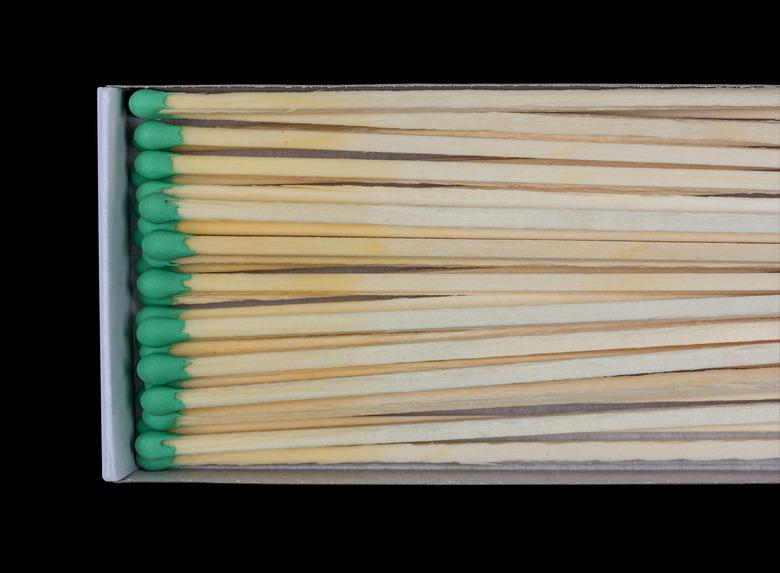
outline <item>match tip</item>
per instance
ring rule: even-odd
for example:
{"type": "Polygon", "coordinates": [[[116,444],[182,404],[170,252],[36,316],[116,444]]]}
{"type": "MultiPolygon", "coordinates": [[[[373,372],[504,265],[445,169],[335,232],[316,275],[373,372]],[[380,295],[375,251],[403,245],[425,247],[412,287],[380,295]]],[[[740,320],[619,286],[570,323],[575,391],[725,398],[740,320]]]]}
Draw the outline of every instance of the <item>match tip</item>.
{"type": "Polygon", "coordinates": [[[137,284],[139,293],[145,297],[153,299],[163,299],[188,292],[190,288],[184,284],[193,275],[168,270],[158,269],[151,269],[141,274],[138,278],[137,284]]]}
{"type": "Polygon", "coordinates": [[[155,386],[146,390],[142,396],[141,403],[142,408],[151,414],[160,415],[164,415],[176,413],[185,408],[184,403],[177,397],[181,390],[164,386],[155,386]]]}
{"type": "Polygon", "coordinates": [[[130,110],[135,116],[146,119],[157,118],[166,107],[166,102],[169,92],[151,89],[142,89],[135,92],[130,96],[128,104],[130,110]]]}
{"type": "Polygon", "coordinates": [[[168,457],[151,460],[140,455],[136,455],[136,462],[143,470],[150,471],[159,471],[178,467],[174,462],[174,457],[168,457]]]}
{"type": "Polygon", "coordinates": [[[169,182],[161,181],[146,181],[136,189],[135,197],[138,202],[150,195],[157,193],[164,193],[167,188],[177,187],[177,185],[169,182]]]}
{"type": "Polygon", "coordinates": [[[143,305],[152,306],[172,306],[175,302],[175,297],[156,298],[146,297],[140,294],[141,293],[136,293],[137,298],[143,305]]]}
{"type": "Polygon", "coordinates": [[[148,234],[142,240],[142,250],[145,255],[159,261],[171,261],[196,255],[197,253],[189,248],[187,241],[191,235],[167,231],[156,231],[148,234]]]}
{"type": "Polygon", "coordinates": [[[138,188],[145,183],[149,181],[146,177],[144,177],[140,174],[139,174],[134,168],[131,173],[131,182],[134,187],[138,188]]]}
{"type": "Polygon", "coordinates": [[[141,229],[136,228],[133,232],[133,241],[138,248],[140,249],[142,244],[142,240],[144,235],[140,230],[141,229]]]}
{"type": "Polygon", "coordinates": [[[136,433],[139,434],[149,431],[153,429],[142,419],[144,418],[139,418],[136,422],[136,433]]]}
{"type": "Polygon", "coordinates": [[[178,436],[167,432],[151,431],[141,433],[136,439],[135,444],[135,449],[137,454],[142,457],[151,460],[157,460],[174,457],[176,453],[175,447],[163,443],[175,440],[178,436]]]}
{"type": "Polygon", "coordinates": [[[139,342],[143,345],[151,347],[161,347],[189,340],[190,336],[184,332],[185,321],[176,318],[156,317],[152,317],[138,323],[136,330],[136,335],[139,342]]]}
{"type": "MultiPolygon", "coordinates": [[[[149,388],[166,385],[170,383],[188,379],[186,368],[190,361],[185,358],[172,356],[165,354],[154,354],[140,358],[136,369],[139,377],[149,388]]],[[[149,397],[149,391],[143,394],[141,404],[145,409],[151,406],[150,412],[159,414],[172,412],[183,408],[183,404],[179,407],[168,410],[161,410],[155,406],[160,399],[161,394],[153,394],[149,397]]],[[[168,388],[168,392],[176,392],[176,389],[168,388]]]]}
{"type": "Polygon", "coordinates": [[[153,347],[149,346],[141,345],[139,349],[139,353],[140,357],[150,356],[156,354],[170,354],[171,346],[165,346],[153,347]]]}
{"type": "Polygon", "coordinates": [[[138,323],[149,318],[155,317],[178,318],[181,314],[183,310],[169,307],[151,306],[146,306],[137,312],[134,320],[138,323]]]}
{"type": "Polygon", "coordinates": [[[150,269],[160,269],[169,268],[173,265],[167,261],[164,261],[152,258],[147,254],[143,252],[143,238],[146,236],[142,236],[141,241],[142,257],[141,257],[149,268],[150,269]]]}
{"type": "Polygon", "coordinates": [[[155,193],[146,196],[138,201],[138,209],[141,217],[153,223],[164,223],[181,220],[181,216],[178,213],[178,203],[176,199],[167,196],[161,193],[155,193]]]}
{"type": "Polygon", "coordinates": [[[184,144],[181,127],[154,120],[142,122],[135,130],[133,140],[142,150],[159,150],[179,146],[184,144]]]}
{"type": "Polygon", "coordinates": [[[177,231],[177,222],[173,221],[165,223],[154,223],[143,218],[139,218],[137,222],[137,228],[142,235],[145,236],[152,232],[164,230],[165,231],[177,231]]]}
{"type": "MultiPolygon", "coordinates": [[[[146,260],[142,257],[139,257],[135,264],[135,269],[136,273],[140,275],[150,269],[155,268],[146,260]]],[[[139,240],[138,245],[140,249],[141,243],[142,236],[139,232],[139,240]]],[[[134,237],[135,239],[135,232],[134,237]]]]}
{"type": "Polygon", "coordinates": [[[175,174],[172,158],[177,154],[164,151],[142,151],[135,159],[134,166],[140,175],[149,179],[163,179],[171,176],[175,174]]]}
{"type": "Polygon", "coordinates": [[[163,415],[158,415],[147,412],[142,412],[142,419],[147,427],[151,430],[162,431],[170,430],[178,427],[179,425],[178,421],[180,414],[179,412],[163,415]]]}

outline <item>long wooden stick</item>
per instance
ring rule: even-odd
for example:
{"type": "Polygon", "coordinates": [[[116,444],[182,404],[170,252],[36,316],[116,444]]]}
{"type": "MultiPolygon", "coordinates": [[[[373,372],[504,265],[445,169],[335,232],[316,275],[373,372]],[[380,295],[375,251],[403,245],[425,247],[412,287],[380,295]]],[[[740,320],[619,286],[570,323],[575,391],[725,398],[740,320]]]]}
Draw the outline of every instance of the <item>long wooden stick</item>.
{"type": "Polygon", "coordinates": [[[384,133],[360,133],[297,130],[172,126],[153,121],[137,127],[135,138],[149,149],[163,149],[175,146],[202,146],[219,149],[236,148],[286,149],[419,154],[482,157],[569,160],[647,164],[728,166],[732,168],[780,169],[780,149],[732,147],[713,147],[622,143],[568,142],[466,137],[445,135],[415,135],[384,133]]]}
{"type": "Polygon", "coordinates": [[[177,455],[173,461],[172,466],[233,465],[322,464],[373,463],[492,464],[503,462],[545,462],[556,461],[579,462],[592,461],[613,462],[635,460],[659,461],[672,460],[706,461],[728,459],[743,460],[775,459],[780,457],[780,439],[745,439],[697,440],[623,441],[527,442],[439,444],[404,444],[261,450],[201,454],[177,455]]]}
{"type": "MultiPolygon", "coordinates": [[[[298,315],[293,321],[284,316],[185,319],[181,329],[182,333],[191,339],[350,333],[493,327],[523,325],[543,325],[600,322],[671,320],[688,320],[736,317],[780,316],[780,296],[757,296],[752,297],[622,302],[484,308],[442,309],[354,313],[298,315]]],[[[147,324],[149,329],[156,332],[159,326],[176,319],[161,318],[147,324]]]]}
{"type": "Polygon", "coordinates": [[[137,284],[142,295],[157,298],[179,294],[187,291],[220,293],[237,292],[251,292],[273,294],[313,293],[346,294],[475,294],[535,292],[728,292],[765,292],[774,293],[780,291],[780,273],[707,273],[670,273],[648,274],[637,273],[591,274],[454,274],[416,273],[412,276],[401,273],[354,274],[350,273],[326,274],[276,274],[258,275],[237,273],[180,275],[155,269],[142,274],[137,284]]]}
{"type": "Polygon", "coordinates": [[[457,187],[399,187],[347,185],[291,186],[187,185],[153,188],[170,197],[200,200],[300,203],[344,203],[390,205],[424,205],[454,207],[508,207],[546,209],[584,209],[597,210],[749,213],[780,213],[780,198],[760,198],[645,195],[534,191],[518,189],[481,189],[457,187]]]}
{"type": "Polygon", "coordinates": [[[561,229],[508,229],[465,227],[444,227],[365,224],[323,224],[292,222],[213,221],[178,221],[175,228],[180,232],[193,235],[298,236],[432,238],[478,238],[546,240],[574,240],[696,242],[780,243],[780,234],[774,233],[692,232],[639,231],[604,231],[561,229]]]}
{"type": "Polygon", "coordinates": [[[780,367],[758,368],[701,370],[685,372],[662,373],[544,382],[444,389],[436,390],[263,403],[249,405],[195,408],[182,411],[175,422],[180,426],[212,426],[230,423],[301,419],[305,420],[333,417],[403,414],[423,412],[470,410],[563,404],[606,404],[738,400],[780,400],[780,388],[777,384],[780,367]]]}
{"type": "MultiPolygon", "coordinates": [[[[306,262],[314,262],[313,257],[356,258],[355,262],[364,257],[371,260],[385,258],[400,260],[404,259],[451,258],[456,260],[479,259],[508,259],[524,261],[542,260],[547,261],[561,260],[679,262],[780,263],[780,249],[777,245],[729,243],[681,243],[613,241],[609,242],[481,239],[444,239],[291,237],[191,236],[183,239],[186,246],[196,254],[229,256],[240,255],[271,257],[298,257],[304,254],[306,262]]],[[[178,253],[167,248],[170,235],[159,235],[160,241],[155,241],[158,232],[150,234],[144,242],[144,251],[157,260],[174,260],[178,253]]],[[[778,217],[778,231],[780,231],[780,217],[778,217]]]]}
{"type": "Polygon", "coordinates": [[[612,88],[595,90],[571,89],[540,90],[526,89],[496,90],[492,89],[402,90],[353,90],[281,92],[183,93],[165,93],[163,113],[172,115],[185,111],[217,112],[230,111],[265,112],[269,111],[295,113],[310,111],[360,110],[375,111],[387,109],[407,110],[554,111],[593,111],[682,108],[780,107],[780,90],[773,88],[754,88],[748,89],[708,88],[641,89],[612,88]]]}
{"type": "Polygon", "coordinates": [[[706,119],[751,120],[771,120],[775,121],[780,120],[780,109],[767,107],[759,108],[735,107],[733,108],[695,108],[654,110],[650,109],[614,111],[599,111],[598,114],[642,118],[667,118],[706,119]]]}
{"type": "Polygon", "coordinates": [[[263,114],[241,113],[209,114],[205,113],[177,113],[178,117],[183,118],[276,124],[323,125],[334,127],[349,126],[410,131],[421,133],[456,133],[467,136],[493,136],[561,140],[598,141],[622,141],[639,143],[717,145],[751,145],[780,146],[780,135],[774,125],[758,121],[733,121],[642,118],[540,113],[471,112],[449,113],[362,113],[358,114],[320,113],[297,113],[293,115],[280,113],[263,114]]]}
{"type": "Polygon", "coordinates": [[[614,187],[637,188],[698,189],[777,193],[780,188],[780,172],[718,169],[685,169],[517,164],[463,161],[453,162],[408,160],[265,157],[167,154],[163,152],[148,151],[140,153],[135,162],[136,169],[141,175],[151,178],[168,177],[174,175],[220,175],[300,178],[304,183],[307,178],[333,181],[354,182],[391,181],[396,182],[437,184],[542,185],[589,186],[596,188],[614,187]]]}
{"type": "MultiPolygon", "coordinates": [[[[577,432],[621,431],[674,426],[696,426],[708,424],[769,423],[780,423],[780,409],[777,403],[746,405],[710,406],[542,416],[458,421],[451,422],[346,428],[288,430],[193,436],[179,436],[172,439],[163,439],[162,443],[175,449],[175,455],[236,451],[327,446],[479,439],[541,435],[577,432]]],[[[159,436],[152,436],[153,440],[160,440],[159,436]]]]}

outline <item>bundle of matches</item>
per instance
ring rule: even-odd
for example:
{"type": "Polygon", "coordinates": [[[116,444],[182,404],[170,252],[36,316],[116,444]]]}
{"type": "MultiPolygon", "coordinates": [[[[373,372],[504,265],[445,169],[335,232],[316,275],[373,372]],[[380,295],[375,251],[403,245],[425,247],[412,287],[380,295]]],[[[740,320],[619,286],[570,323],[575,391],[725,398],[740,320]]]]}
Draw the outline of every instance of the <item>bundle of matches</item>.
{"type": "Polygon", "coordinates": [[[146,306],[136,316],[142,413],[136,445],[139,465],[147,469],[219,465],[408,463],[481,465],[562,462],[780,460],[780,89],[666,89],[428,90],[338,90],[282,92],[177,93],[142,89],[130,98],[131,111],[145,120],[135,130],[138,296],[146,306]]]}

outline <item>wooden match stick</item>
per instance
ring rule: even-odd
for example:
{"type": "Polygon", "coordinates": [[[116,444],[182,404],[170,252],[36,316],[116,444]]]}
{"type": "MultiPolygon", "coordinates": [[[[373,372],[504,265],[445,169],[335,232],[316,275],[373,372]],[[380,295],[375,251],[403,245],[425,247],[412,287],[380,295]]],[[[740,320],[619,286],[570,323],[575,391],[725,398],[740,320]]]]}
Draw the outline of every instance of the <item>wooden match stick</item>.
{"type": "Polygon", "coordinates": [[[135,159],[135,170],[148,179],[162,179],[179,175],[222,175],[260,177],[291,177],[306,183],[308,179],[349,182],[394,182],[440,184],[533,185],[565,185],[571,187],[583,186],[597,188],[623,187],[628,188],[646,188],[728,190],[732,192],[764,192],[777,193],[780,188],[780,172],[719,169],[674,169],[577,165],[503,164],[494,162],[363,159],[349,159],[233,156],[227,155],[187,155],[158,151],[143,151],[135,159]]]}
{"type": "Polygon", "coordinates": [[[747,320],[745,321],[700,325],[553,334],[542,336],[507,336],[494,338],[417,342],[338,349],[314,349],[221,356],[185,358],[161,354],[147,355],[138,362],[137,370],[140,378],[148,385],[160,385],[191,378],[281,371],[308,370],[414,362],[434,362],[450,360],[519,356],[554,353],[728,343],[769,341],[780,340],[780,323],[776,320],[747,320]]]}
{"type": "MultiPolygon", "coordinates": [[[[362,258],[381,263],[384,257],[389,265],[410,259],[411,263],[424,264],[428,259],[453,259],[467,265],[469,259],[474,259],[470,266],[477,266],[480,260],[502,259],[530,263],[537,261],[607,261],[740,263],[746,265],[750,263],[780,263],[780,250],[777,245],[763,244],[722,243],[717,245],[702,243],[558,241],[536,240],[366,238],[302,237],[191,236],[176,232],[154,231],[143,238],[142,247],[145,254],[157,260],[169,261],[201,255],[279,257],[293,257],[314,264],[318,257],[326,257],[323,262],[330,262],[359,263],[362,258]]],[[[776,224],[780,232],[780,216],[776,224]]]]}
{"type": "Polygon", "coordinates": [[[347,185],[269,186],[209,185],[179,185],[158,181],[149,181],[136,190],[136,200],[140,201],[151,194],[160,193],[173,198],[201,200],[300,203],[340,203],[390,205],[405,205],[457,207],[508,207],[542,209],[579,209],[621,211],[656,211],[744,213],[780,213],[780,198],[758,198],[662,195],[648,195],[535,191],[516,189],[479,189],[463,187],[400,187],[347,185]]]}
{"type": "Polygon", "coordinates": [[[294,321],[285,316],[267,316],[185,319],[170,317],[154,317],[138,322],[137,335],[139,342],[149,346],[165,346],[190,340],[275,336],[412,331],[530,325],[542,325],[603,322],[670,320],[696,320],[732,317],[770,317],[780,315],[780,295],[730,298],[717,297],[695,299],[599,303],[456,309],[450,308],[421,310],[297,315],[294,321]]]}
{"type": "Polygon", "coordinates": [[[135,142],[144,149],[153,150],[187,147],[206,147],[214,149],[246,148],[324,150],[358,152],[395,153],[507,158],[546,159],[644,164],[727,166],[731,168],[780,169],[780,149],[760,148],[689,146],[619,143],[538,141],[495,138],[479,138],[444,135],[415,135],[384,133],[352,133],[340,131],[319,131],[178,126],[155,121],[147,121],[138,126],[134,133],[135,142]]]}
{"type": "Polygon", "coordinates": [[[600,111],[599,114],[635,117],[656,118],[713,119],[744,120],[780,120],[780,109],[767,107],[759,108],[733,107],[735,108],[697,108],[654,110],[649,109],[617,111],[600,111]]]}
{"type": "Polygon", "coordinates": [[[780,146],[780,134],[774,125],[762,121],[666,119],[570,114],[486,112],[434,113],[314,113],[298,113],[293,116],[283,113],[260,114],[240,113],[207,114],[203,113],[178,113],[176,117],[207,120],[227,120],[233,122],[254,122],[272,125],[277,124],[313,125],[335,127],[358,127],[430,134],[447,134],[456,133],[466,136],[480,136],[583,141],[606,141],[685,145],[756,146],[780,146]]]}
{"type": "Polygon", "coordinates": [[[669,273],[549,274],[466,274],[416,273],[412,276],[402,273],[265,274],[260,275],[236,273],[186,274],[153,268],[141,274],[138,280],[138,288],[141,295],[160,300],[190,292],[231,293],[250,292],[283,295],[325,293],[330,295],[407,294],[474,294],[540,292],[707,292],[773,293],[780,292],[780,273],[669,273]]]}
{"type": "Polygon", "coordinates": [[[655,110],[697,108],[767,108],[771,110],[779,107],[780,90],[773,88],[730,89],[716,88],[681,89],[611,89],[590,90],[574,89],[546,90],[494,90],[490,89],[470,90],[354,90],[287,92],[179,93],[145,89],[137,91],[131,96],[129,104],[131,111],[139,117],[175,116],[179,112],[274,112],[297,113],[315,111],[366,111],[373,112],[385,110],[494,111],[616,111],[644,109],[655,110]]]}
{"type": "Polygon", "coordinates": [[[236,465],[241,466],[295,464],[350,464],[373,463],[492,464],[504,462],[598,462],[687,460],[694,461],[729,460],[755,460],[780,458],[780,440],[773,438],[754,439],[646,440],[551,442],[533,442],[421,444],[403,443],[399,444],[260,450],[198,454],[173,454],[153,460],[138,457],[139,465],[148,471],[191,466],[218,465],[236,465]]]}
{"type": "Polygon", "coordinates": [[[168,458],[176,455],[292,448],[454,440],[467,440],[557,434],[575,432],[583,433],[592,432],[637,430],[674,426],[697,426],[709,424],[780,423],[780,410],[777,403],[760,403],[747,405],[701,406],[625,411],[491,419],[351,428],[308,429],[183,436],[159,432],[145,432],[136,441],[136,450],[143,457],[151,459],[168,458]]]}
{"type": "MultiPolygon", "coordinates": [[[[165,415],[155,415],[145,410],[144,418],[150,427],[156,430],[169,430],[173,428],[204,427],[210,428],[238,423],[256,423],[286,420],[302,420],[429,412],[456,412],[462,410],[474,411],[489,408],[504,408],[564,404],[605,404],[756,400],[780,400],[780,388],[777,384],[780,367],[701,370],[690,372],[657,373],[629,376],[551,381],[536,383],[457,388],[426,391],[263,403],[234,406],[201,407],[165,415]]],[[[186,402],[187,393],[181,395],[186,402]]]]}

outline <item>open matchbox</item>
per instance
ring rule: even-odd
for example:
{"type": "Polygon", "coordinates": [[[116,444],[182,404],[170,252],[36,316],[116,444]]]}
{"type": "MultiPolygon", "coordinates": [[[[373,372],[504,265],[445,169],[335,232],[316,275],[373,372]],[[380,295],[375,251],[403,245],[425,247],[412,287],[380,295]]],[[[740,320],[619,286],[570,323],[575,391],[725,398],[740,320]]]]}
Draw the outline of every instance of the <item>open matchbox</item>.
{"type": "MultiPolygon", "coordinates": [[[[450,464],[361,464],[239,467],[235,468],[211,467],[150,472],[139,469],[134,458],[135,421],[137,417],[135,393],[140,384],[133,374],[137,351],[134,335],[133,315],[141,307],[134,295],[134,276],[132,268],[132,227],[130,165],[132,148],[130,143],[133,123],[127,108],[127,99],[134,90],[145,86],[106,86],[97,90],[99,183],[98,190],[100,310],[102,479],[112,482],[186,482],[308,484],[336,483],[427,484],[678,483],[725,483],[776,482],[780,473],[778,461],[659,462],[515,463],[469,466],[450,464]]],[[[286,90],[326,86],[208,86],[212,88],[286,90]]],[[[586,87],[579,85],[509,85],[489,87],[504,89],[586,87]]],[[[188,91],[205,90],[206,86],[186,86],[188,91]]],[[[185,86],[154,86],[175,91],[185,86]]],[[[401,87],[432,88],[448,87],[415,85],[401,87]]],[[[375,89],[392,89],[400,86],[370,86],[375,89]]]]}

